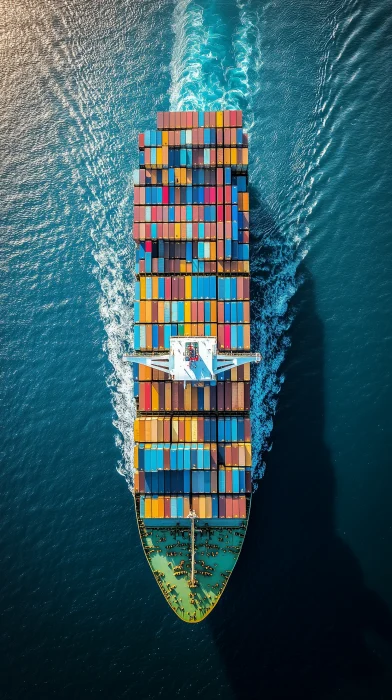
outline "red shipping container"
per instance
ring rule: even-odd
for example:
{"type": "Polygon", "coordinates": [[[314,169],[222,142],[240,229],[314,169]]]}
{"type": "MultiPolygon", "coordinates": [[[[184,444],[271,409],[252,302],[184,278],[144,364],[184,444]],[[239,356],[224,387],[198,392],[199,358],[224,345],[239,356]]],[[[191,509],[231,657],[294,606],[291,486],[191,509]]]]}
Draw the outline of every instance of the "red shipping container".
{"type": "Polygon", "coordinates": [[[140,260],[139,263],[139,274],[144,274],[145,272],[145,260],[140,260]]]}
{"type": "Polygon", "coordinates": [[[230,146],[230,129],[228,128],[224,128],[224,146],[230,146]]]}
{"type": "Polygon", "coordinates": [[[217,223],[217,239],[224,239],[224,226],[223,221],[217,223]]]}
{"type": "Polygon", "coordinates": [[[138,141],[139,149],[143,149],[144,147],[144,133],[140,133],[138,137],[138,141]]]}
{"type": "Polygon", "coordinates": [[[224,220],[224,205],[217,205],[217,219],[218,223],[223,222],[224,220]]]}
{"type": "Polygon", "coordinates": [[[143,494],[145,493],[145,473],[142,471],[140,471],[139,474],[139,492],[143,494]]]}
{"type": "Polygon", "coordinates": [[[234,443],[233,442],[231,452],[232,466],[238,467],[239,463],[239,451],[238,444],[234,443]]]}
{"type": "Polygon", "coordinates": [[[230,126],[232,127],[236,127],[237,113],[235,110],[231,110],[230,113],[230,126]]]}
{"type": "Polygon", "coordinates": [[[220,495],[219,498],[219,518],[225,518],[226,516],[226,499],[224,495],[220,495]]]}
{"type": "Polygon", "coordinates": [[[193,129],[196,129],[198,126],[198,113],[197,111],[193,111],[192,114],[192,125],[193,129]]]}
{"type": "MultiPolygon", "coordinates": [[[[211,147],[210,150],[210,166],[215,168],[217,163],[217,151],[215,147],[211,147]]],[[[213,172],[215,171],[211,171],[211,175],[213,172]]]]}
{"type": "Polygon", "coordinates": [[[136,471],[134,473],[134,489],[135,493],[140,493],[140,486],[139,473],[140,472],[136,471]]]}
{"type": "Polygon", "coordinates": [[[250,281],[249,277],[244,277],[243,280],[243,297],[245,300],[249,300],[250,298],[250,281]]]}
{"type": "Polygon", "coordinates": [[[180,115],[180,126],[183,130],[187,128],[187,116],[186,112],[181,112],[180,115]]]}
{"type": "Polygon", "coordinates": [[[171,279],[170,277],[166,277],[165,280],[165,300],[170,300],[172,299],[171,292],[171,279]]]}
{"type": "Polygon", "coordinates": [[[231,204],[231,185],[225,185],[224,189],[225,195],[225,203],[231,204]]]}
{"type": "Polygon", "coordinates": [[[177,147],[181,146],[180,145],[181,138],[180,134],[180,130],[174,132],[174,145],[177,147]]]}
{"type": "Polygon", "coordinates": [[[197,319],[198,323],[204,323],[204,301],[198,301],[197,304],[197,319]]]}
{"type": "Polygon", "coordinates": [[[239,518],[240,516],[239,497],[240,499],[239,495],[233,495],[232,499],[233,507],[233,518],[239,518]]]}
{"type": "Polygon", "coordinates": [[[170,518],[171,516],[171,511],[170,496],[165,496],[164,499],[164,517],[166,518],[170,518]]]}
{"type": "Polygon", "coordinates": [[[228,222],[226,219],[225,224],[225,238],[229,240],[231,240],[232,236],[232,222],[229,220],[228,222]]]}
{"type": "Polygon", "coordinates": [[[232,496],[226,496],[226,518],[232,518],[233,516],[233,511],[232,496]]]}
{"type": "Polygon", "coordinates": [[[163,112],[159,111],[158,113],[157,111],[157,126],[158,130],[163,129],[163,112]]]}
{"type": "Polygon", "coordinates": [[[224,326],[220,324],[218,324],[218,349],[220,350],[224,350],[225,347],[224,342],[224,326]]]}
{"type": "Polygon", "coordinates": [[[204,112],[204,124],[205,128],[210,128],[210,112],[206,111],[208,112],[204,112]]]}
{"type": "Polygon", "coordinates": [[[224,327],[224,346],[226,350],[230,350],[231,348],[231,329],[230,324],[225,324],[224,327]]]}
{"type": "Polygon", "coordinates": [[[163,112],[163,128],[164,130],[168,130],[169,128],[169,112],[163,112]]]}
{"type": "MultiPolygon", "coordinates": [[[[218,301],[217,303],[218,317],[218,323],[223,325],[224,321],[224,302],[222,301],[218,301]]],[[[223,335],[223,347],[224,345],[224,333],[223,335]]],[[[223,242],[218,242],[218,244],[221,243],[223,244],[223,242]]]]}
{"type": "Polygon", "coordinates": [[[226,443],[224,449],[225,453],[225,466],[230,467],[232,467],[232,450],[231,443],[227,444],[226,443]]]}
{"type": "MultiPolygon", "coordinates": [[[[224,241],[222,240],[218,240],[217,245],[217,259],[219,260],[223,260],[224,258],[224,241]]],[[[224,320],[224,315],[221,320],[218,316],[218,322],[223,322],[224,320]]]]}
{"type": "Polygon", "coordinates": [[[223,145],[223,128],[217,128],[216,133],[216,142],[218,147],[224,146],[223,145]]]}
{"type": "Polygon", "coordinates": [[[236,113],[236,126],[237,128],[241,128],[243,125],[242,111],[241,110],[237,110],[236,113]]]}
{"type": "Polygon", "coordinates": [[[228,110],[224,110],[223,115],[223,121],[224,127],[230,127],[230,113],[228,110]]]}
{"type": "Polygon", "coordinates": [[[210,186],[209,190],[210,204],[216,204],[216,187],[214,186],[210,186]]]}
{"type": "Polygon", "coordinates": [[[184,300],[185,298],[185,279],[184,277],[180,277],[179,280],[179,298],[180,300],[184,300]]]}
{"type": "Polygon", "coordinates": [[[239,517],[243,519],[247,518],[246,517],[246,497],[244,496],[240,496],[239,499],[239,517]]]}
{"type": "Polygon", "coordinates": [[[186,129],[190,130],[191,128],[192,130],[192,112],[189,112],[189,111],[185,113],[186,115],[186,129]]]}
{"type": "Polygon", "coordinates": [[[169,147],[174,147],[175,143],[175,133],[172,129],[172,131],[169,131],[168,133],[169,139],[168,137],[169,147]]]}
{"type": "Polygon", "coordinates": [[[218,478],[217,471],[211,471],[211,493],[215,493],[214,494],[218,492],[218,478]]]}
{"type": "Polygon", "coordinates": [[[251,425],[250,418],[245,418],[244,421],[244,432],[245,442],[250,442],[251,440],[251,425]]]}
{"type": "Polygon", "coordinates": [[[224,172],[222,167],[218,167],[216,171],[216,182],[217,186],[223,186],[224,184],[224,172]]]}
{"type": "Polygon", "coordinates": [[[242,277],[238,277],[237,280],[237,300],[241,302],[244,298],[244,278],[242,277]]]}

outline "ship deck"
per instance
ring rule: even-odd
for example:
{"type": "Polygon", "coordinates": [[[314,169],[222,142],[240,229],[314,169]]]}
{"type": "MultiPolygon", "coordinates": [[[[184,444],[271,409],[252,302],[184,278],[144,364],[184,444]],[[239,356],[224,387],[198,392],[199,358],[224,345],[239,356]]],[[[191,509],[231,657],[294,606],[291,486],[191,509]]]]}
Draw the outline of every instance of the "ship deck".
{"type": "Polygon", "coordinates": [[[194,563],[195,585],[191,586],[191,522],[184,520],[167,524],[146,524],[142,519],[138,518],[139,531],[144,551],[157,583],[167,602],[180,619],[189,623],[201,622],[214,608],[223,592],[239,556],[246,532],[248,520],[235,520],[224,525],[196,519],[194,536],[195,556],[194,563]]]}

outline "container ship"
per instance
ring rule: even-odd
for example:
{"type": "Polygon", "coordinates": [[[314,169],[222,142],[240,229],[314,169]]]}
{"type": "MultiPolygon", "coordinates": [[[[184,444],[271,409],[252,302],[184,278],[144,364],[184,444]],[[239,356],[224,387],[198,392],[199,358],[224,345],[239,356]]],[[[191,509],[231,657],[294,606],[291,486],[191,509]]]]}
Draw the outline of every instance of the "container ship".
{"type": "Polygon", "coordinates": [[[136,244],[136,272],[134,314],[134,351],[123,359],[132,363],[137,412],[134,427],[134,498],[138,527],[145,555],[158,585],[171,608],[185,622],[194,623],[202,621],[218,603],[239,556],[247,528],[251,502],[252,464],[250,412],[250,363],[260,361],[260,354],[250,352],[249,204],[248,183],[248,138],[243,129],[242,111],[229,110],[212,112],[157,112],[157,128],[139,135],[139,167],[134,173],[134,214],[133,237],[136,244]]]}

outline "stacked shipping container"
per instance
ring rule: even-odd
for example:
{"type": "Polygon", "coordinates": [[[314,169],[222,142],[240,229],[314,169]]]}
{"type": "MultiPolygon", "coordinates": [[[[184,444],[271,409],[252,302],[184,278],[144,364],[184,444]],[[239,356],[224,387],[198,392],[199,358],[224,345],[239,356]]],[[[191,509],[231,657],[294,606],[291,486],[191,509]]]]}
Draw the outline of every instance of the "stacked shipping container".
{"type": "MultiPolygon", "coordinates": [[[[249,222],[249,197],[247,189],[248,139],[242,128],[242,113],[238,111],[216,112],[158,112],[157,128],[139,135],[139,169],[134,172],[134,239],[137,245],[134,317],[134,350],[144,353],[170,350],[170,336],[215,336],[219,351],[250,351],[249,222]]],[[[216,382],[201,385],[171,381],[165,373],[134,364],[134,391],[138,404],[138,416],[135,422],[135,489],[142,519],[183,518],[194,508],[199,518],[246,518],[248,497],[251,492],[250,367],[246,365],[218,376],[216,382]]]]}

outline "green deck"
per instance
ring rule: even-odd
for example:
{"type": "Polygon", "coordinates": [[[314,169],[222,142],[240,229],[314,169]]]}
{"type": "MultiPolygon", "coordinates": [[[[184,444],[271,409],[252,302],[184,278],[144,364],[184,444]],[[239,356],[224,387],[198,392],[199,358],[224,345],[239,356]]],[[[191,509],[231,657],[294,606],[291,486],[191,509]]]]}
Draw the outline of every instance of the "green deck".
{"type": "Polygon", "coordinates": [[[144,551],[155,578],[167,602],[181,620],[191,623],[200,622],[208,615],[217,603],[224,590],[231,573],[239,556],[247,528],[247,520],[238,521],[234,527],[223,524],[222,520],[212,525],[201,519],[195,519],[195,586],[191,588],[191,521],[179,523],[170,520],[160,527],[152,526],[138,517],[139,530],[144,551]]]}

